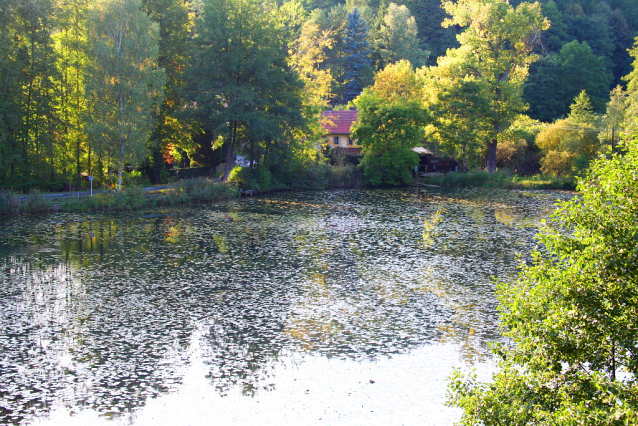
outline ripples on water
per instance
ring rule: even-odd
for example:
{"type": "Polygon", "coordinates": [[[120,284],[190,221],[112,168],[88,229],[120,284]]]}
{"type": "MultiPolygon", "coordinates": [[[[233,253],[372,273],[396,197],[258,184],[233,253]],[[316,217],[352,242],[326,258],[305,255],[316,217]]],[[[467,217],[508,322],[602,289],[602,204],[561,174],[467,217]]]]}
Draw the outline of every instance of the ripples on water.
{"type": "MultiPolygon", "coordinates": [[[[418,417],[429,403],[438,410],[450,365],[487,359],[486,342],[499,339],[492,275],[506,280],[514,275],[516,254],[529,252],[540,220],[547,216],[555,199],[572,197],[565,193],[486,190],[445,192],[390,190],[362,190],[281,194],[233,202],[228,205],[178,209],[109,216],[56,215],[28,223],[16,220],[0,225],[0,424],[29,424],[55,410],[86,413],[142,424],[149,410],[161,410],[152,399],[187,389],[192,380],[205,380],[201,393],[211,392],[231,402],[239,393],[267,403],[270,392],[290,385],[290,371],[305,372],[298,383],[321,383],[321,370],[345,377],[329,383],[331,388],[351,394],[355,385],[347,384],[348,370],[385,377],[389,389],[371,394],[373,399],[392,401],[393,376],[424,402],[414,405],[418,417]],[[435,372],[425,385],[414,373],[403,374],[416,362],[435,372]],[[438,382],[434,397],[429,395],[430,381],[438,382]],[[437,377],[436,365],[446,367],[437,377]]],[[[355,424],[371,423],[359,411],[347,417],[343,397],[338,395],[340,420],[355,424]]],[[[316,414],[312,407],[292,411],[316,414]]],[[[273,420],[279,409],[270,408],[273,420]]]]}

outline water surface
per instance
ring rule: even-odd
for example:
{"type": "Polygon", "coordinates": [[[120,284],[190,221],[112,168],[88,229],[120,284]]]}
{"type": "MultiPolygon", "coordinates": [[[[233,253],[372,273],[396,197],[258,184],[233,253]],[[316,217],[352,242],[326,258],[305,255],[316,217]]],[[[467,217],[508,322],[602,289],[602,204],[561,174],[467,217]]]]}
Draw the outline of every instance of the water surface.
{"type": "Polygon", "coordinates": [[[452,424],[459,412],[443,406],[446,377],[454,366],[475,366],[486,376],[491,370],[486,342],[499,340],[493,277],[505,280],[514,277],[517,253],[524,256],[535,244],[533,236],[557,199],[571,198],[573,194],[538,191],[463,190],[454,192],[395,190],[360,190],[278,194],[219,205],[107,215],[58,214],[41,219],[5,221],[0,228],[0,424],[210,424],[452,424]]]}

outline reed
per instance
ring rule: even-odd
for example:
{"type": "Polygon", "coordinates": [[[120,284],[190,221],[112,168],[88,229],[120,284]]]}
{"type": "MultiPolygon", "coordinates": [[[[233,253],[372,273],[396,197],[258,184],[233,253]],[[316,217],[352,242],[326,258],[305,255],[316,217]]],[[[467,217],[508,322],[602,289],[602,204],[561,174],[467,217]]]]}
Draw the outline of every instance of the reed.
{"type": "Polygon", "coordinates": [[[523,176],[513,175],[505,171],[498,171],[494,173],[490,173],[484,170],[474,170],[466,173],[451,173],[435,176],[427,176],[419,179],[419,183],[438,185],[444,187],[489,187],[511,189],[542,189],[575,190],[577,181],[573,178],[567,178],[560,176],[551,176],[537,175],[521,177],[523,176]]]}

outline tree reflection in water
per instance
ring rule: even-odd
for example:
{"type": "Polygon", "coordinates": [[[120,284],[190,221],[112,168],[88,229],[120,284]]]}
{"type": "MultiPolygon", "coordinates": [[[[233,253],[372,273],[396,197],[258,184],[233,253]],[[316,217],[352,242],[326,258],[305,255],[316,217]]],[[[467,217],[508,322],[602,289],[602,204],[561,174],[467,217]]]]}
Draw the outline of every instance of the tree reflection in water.
{"type": "Polygon", "coordinates": [[[358,190],[276,195],[233,202],[227,205],[167,210],[146,215],[80,216],[65,214],[27,222],[13,220],[0,225],[0,399],[0,422],[10,424],[29,423],[32,417],[45,415],[51,407],[67,407],[71,412],[90,408],[108,417],[126,415],[158,395],[178,389],[193,352],[206,362],[210,382],[222,396],[238,386],[246,396],[276,387],[275,368],[284,353],[301,353],[356,360],[375,359],[408,352],[429,343],[450,342],[458,346],[464,359],[481,359],[487,355],[486,342],[500,338],[497,330],[492,276],[506,278],[515,272],[515,253],[529,251],[539,222],[557,197],[570,198],[571,194],[512,191],[413,192],[405,190],[358,190]]]}

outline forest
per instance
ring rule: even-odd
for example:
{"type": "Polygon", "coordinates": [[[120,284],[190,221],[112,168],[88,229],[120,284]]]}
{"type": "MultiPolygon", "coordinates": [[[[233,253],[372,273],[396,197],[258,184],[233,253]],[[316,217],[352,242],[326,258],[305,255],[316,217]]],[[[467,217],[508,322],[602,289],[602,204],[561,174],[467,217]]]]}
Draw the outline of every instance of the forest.
{"type": "Polygon", "coordinates": [[[2,0],[0,15],[0,187],[20,191],[80,188],[89,174],[102,186],[168,181],[171,169],[193,167],[214,168],[224,164],[223,178],[252,176],[266,187],[284,187],[325,162],[321,112],[328,109],[358,108],[360,117],[355,133],[364,147],[360,167],[368,184],[402,184],[412,179],[407,171],[419,160],[409,148],[422,145],[439,155],[455,158],[467,169],[507,170],[513,174],[581,175],[597,155],[614,149],[622,134],[636,124],[638,101],[638,3],[633,0],[551,0],[538,3],[491,0],[413,0],[390,2],[383,0],[295,0],[289,1],[229,0],[2,0]],[[245,170],[232,170],[237,153],[250,161],[245,170]]]}

